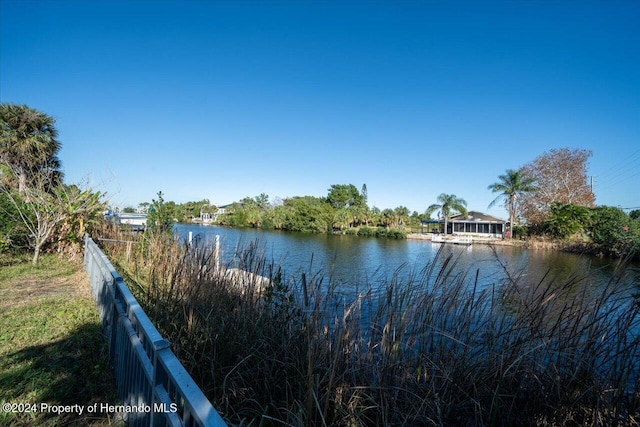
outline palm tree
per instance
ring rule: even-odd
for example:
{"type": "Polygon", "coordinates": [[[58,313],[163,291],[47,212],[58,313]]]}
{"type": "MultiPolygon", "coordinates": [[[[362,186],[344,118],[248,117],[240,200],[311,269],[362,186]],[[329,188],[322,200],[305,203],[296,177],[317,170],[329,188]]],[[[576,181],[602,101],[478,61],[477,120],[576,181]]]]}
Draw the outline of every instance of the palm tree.
{"type": "Polygon", "coordinates": [[[442,193],[437,197],[438,204],[432,204],[427,208],[427,212],[429,215],[435,211],[440,209],[440,215],[444,220],[444,233],[446,234],[447,231],[448,221],[452,214],[452,213],[457,212],[463,215],[467,215],[466,202],[464,199],[460,198],[455,195],[442,193]]]}
{"type": "Polygon", "coordinates": [[[383,210],[380,214],[380,219],[385,228],[389,229],[392,224],[394,223],[395,215],[393,210],[388,208],[383,210]]]}
{"type": "Polygon", "coordinates": [[[46,175],[52,180],[51,184],[56,185],[62,182],[62,174],[60,170],[60,163],[57,154],[61,147],[57,139],[57,132],[54,125],[55,119],[26,105],[0,104],[0,162],[7,166],[18,182],[18,189],[20,194],[24,194],[26,186],[33,177],[41,181],[41,174],[46,175]]]}
{"type": "MultiPolygon", "coordinates": [[[[490,208],[500,200],[504,200],[505,206],[508,210],[511,230],[513,230],[513,226],[516,220],[517,201],[519,196],[537,191],[534,179],[527,175],[521,170],[516,170],[508,169],[505,174],[499,176],[499,181],[488,186],[488,189],[495,193],[500,192],[501,194],[489,204],[490,208]]],[[[509,234],[512,238],[513,233],[509,234]]]]}
{"type": "Polygon", "coordinates": [[[409,216],[409,210],[407,207],[403,206],[399,206],[394,209],[395,222],[401,229],[408,220],[409,216]]]}

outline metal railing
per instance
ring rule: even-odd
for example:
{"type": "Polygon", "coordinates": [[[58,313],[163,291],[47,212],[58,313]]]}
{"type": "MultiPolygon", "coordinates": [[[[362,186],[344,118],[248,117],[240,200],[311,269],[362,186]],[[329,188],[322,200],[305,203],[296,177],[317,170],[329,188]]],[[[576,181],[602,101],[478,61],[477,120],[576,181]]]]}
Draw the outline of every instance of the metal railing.
{"type": "Polygon", "coordinates": [[[90,279],[93,296],[98,306],[103,331],[108,343],[110,361],[115,369],[117,390],[124,403],[119,409],[131,426],[227,426],[169,347],[169,342],[162,337],[131,293],[124,281],[101,250],[89,236],[85,236],[84,265],[90,279]]]}

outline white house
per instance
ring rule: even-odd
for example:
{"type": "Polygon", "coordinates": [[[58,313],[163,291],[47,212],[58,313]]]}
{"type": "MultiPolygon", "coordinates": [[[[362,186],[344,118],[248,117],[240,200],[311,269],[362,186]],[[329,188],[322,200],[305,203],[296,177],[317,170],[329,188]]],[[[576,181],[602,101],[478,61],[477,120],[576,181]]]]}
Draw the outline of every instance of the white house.
{"type": "MultiPolygon", "coordinates": [[[[507,221],[500,218],[475,211],[468,211],[466,215],[461,214],[453,215],[447,222],[447,227],[446,234],[457,235],[465,235],[478,237],[497,238],[504,238],[507,221]]],[[[439,231],[443,233],[444,225],[444,220],[424,220],[422,225],[430,225],[439,224],[439,231]]]]}

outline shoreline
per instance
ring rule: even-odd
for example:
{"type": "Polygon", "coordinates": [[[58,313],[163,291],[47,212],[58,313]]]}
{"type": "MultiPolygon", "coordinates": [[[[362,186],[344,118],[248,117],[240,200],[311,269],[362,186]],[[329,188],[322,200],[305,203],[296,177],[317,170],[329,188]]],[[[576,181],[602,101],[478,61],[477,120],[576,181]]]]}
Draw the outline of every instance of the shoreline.
{"type": "MultiPolygon", "coordinates": [[[[523,241],[515,241],[503,239],[491,238],[481,238],[473,237],[472,244],[481,244],[499,246],[521,246],[527,243],[523,241]]],[[[410,233],[406,235],[406,239],[411,240],[424,240],[431,241],[434,234],[410,233]]],[[[452,239],[459,236],[454,236],[448,237],[448,236],[444,238],[447,240],[452,239]]]]}
{"type": "MultiPolygon", "coordinates": [[[[588,242],[574,241],[555,241],[544,239],[513,240],[492,238],[479,238],[473,237],[472,244],[478,244],[494,246],[515,246],[525,248],[531,250],[548,250],[600,257],[606,256],[601,247],[588,242]]],[[[424,240],[431,241],[434,234],[409,233],[405,238],[409,240],[424,240]]],[[[458,236],[447,236],[444,240],[451,240],[458,236]]]]}

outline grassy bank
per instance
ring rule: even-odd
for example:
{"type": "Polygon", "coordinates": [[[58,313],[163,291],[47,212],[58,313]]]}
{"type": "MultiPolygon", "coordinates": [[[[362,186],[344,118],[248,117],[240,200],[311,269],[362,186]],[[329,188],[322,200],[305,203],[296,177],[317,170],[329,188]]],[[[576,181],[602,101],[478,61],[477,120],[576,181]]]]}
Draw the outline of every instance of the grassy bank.
{"type": "Polygon", "coordinates": [[[206,248],[184,247],[152,239],[141,241],[127,257],[126,245],[109,244],[106,250],[127,278],[143,306],[206,395],[231,425],[373,425],[496,426],[506,425],[545,426],[637,425],[640,420],[640,383],[638,379],[640,356],[640,306],[620,287],[615,275],[605,284],[587,283],[573,275],[549,276],[537,283],[528,283],[525,277],[508,277],[487,289],[478,289],[475,271],[460,272],[455,257],[442,255],[406,280],[392,278],[380,287],[364,287],[356,298],[345,298],[330,278],[312,272],[293,278],[257,255],[259,251],[250,246],[236,255],[237,266],[256,275],[231,276],[213,263],[213,253],[206,248]],[[267,287],[259,276],[269,278],[267,287]]]}
{"type": "Polygon", "coordinates": [[[39,266],[34,267],[28,258],[15,257],[3,260],[4,265],[0,268],[0,403],[36,404],[35,411],[28,412],[22,407],[14,406],[15,412],[0,411],[0,425],[95,425],[100,426],[117,425],[108,414],[68,413],[42,413],[40,404],[61,405],[81,405],[85,408],[94,403],[116,403],[114,376],[106,361],[106,346],[100,330],[97,310],[89,292],[88,280],[81,264],[72,263],[52,255],[42,256],[39,266]]]}

